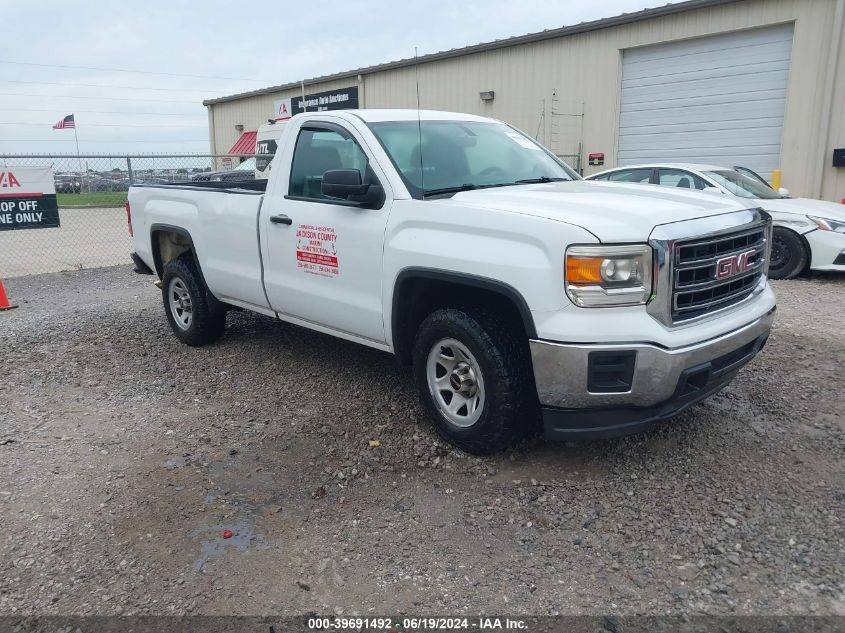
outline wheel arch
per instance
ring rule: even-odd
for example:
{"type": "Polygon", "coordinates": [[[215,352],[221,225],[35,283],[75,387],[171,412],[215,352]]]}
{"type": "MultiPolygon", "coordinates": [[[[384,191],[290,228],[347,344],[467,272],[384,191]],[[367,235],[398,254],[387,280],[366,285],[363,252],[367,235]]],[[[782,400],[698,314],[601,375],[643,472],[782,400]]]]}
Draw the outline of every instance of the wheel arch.
{"type": "Polygon", "coordinates": [[[185,253],[190,252],[197,268],[202,276],[202,269],[199,263],[193,239],[189,231],[182,227],[161,223],[153,223],[150,228],[150,242],[155,271],[160,279],[163,274],[165,265],[185,253]],[[172,236],[176,236],[175,240],[172,236]]]}
{"type": "Polygon", "coordinates": [[[798,236],[802,244],[805,249],[807,257],[807,261],[803,271],[801,272],[806,272],[810,270],[812,266],[813,256],[813,252],[809,242],[806,237],[807,233],[799,233],[798,236]]]}
{"type": "Polygon", "coordinates": [[[795,235],[798,239],[805,251],[806,257],[806,263],[801,272],[805,272],[811,269],[813,256],[812,248],[806,236],[807,235],[819,229],[812,229],[808,231],[802,232],[797,231],[794,227],[784,223],[773,222],[773,230],[778,229],[789,232],[795,235]]]}
{"type": "Polygon", "coordinates": [[[465,273],[421,267],[409,267],[400,271],[395,280],[393,289],[390,327],[394,352],[400,364],[410,365],[414,335],[423,319],[433,310],[469,301],[488,303],[497,299],[506,301],[495,305],[497,309],[504,309],[528,338],[537,338],[537,333],[532,314],[522,294],[510,285],[495,279],[465,273]],[[457,299],[457,291],[461,291],[461,300],[457,299]]]}

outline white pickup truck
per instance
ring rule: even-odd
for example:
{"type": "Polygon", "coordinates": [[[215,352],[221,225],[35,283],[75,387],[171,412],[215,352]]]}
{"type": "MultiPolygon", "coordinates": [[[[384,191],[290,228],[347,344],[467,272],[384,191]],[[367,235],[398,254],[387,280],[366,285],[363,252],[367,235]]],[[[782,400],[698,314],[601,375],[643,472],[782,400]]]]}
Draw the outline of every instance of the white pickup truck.
{"type": "Polygon", "coordinates": [[[128,209],[137,271],[159,275],[166,315],[176,336],[191,346],[211,343],[223,334],[227,309],[236,306],[395,354],[401,364],[411,366],[422,403],[439,434],[473,454],[499,450],[542,424],[551,439],[606,437],[646,430],[724,387],[767,341],[775,311],[775,298],[766,281],[771,222],[766,213],[739,200],[657,188],[585,182],[541,145],[505,123],[477,116],[441,112],[388,109],[303,113],[286,123],[268,182],[142,186],[130,188],[128,209]]]}

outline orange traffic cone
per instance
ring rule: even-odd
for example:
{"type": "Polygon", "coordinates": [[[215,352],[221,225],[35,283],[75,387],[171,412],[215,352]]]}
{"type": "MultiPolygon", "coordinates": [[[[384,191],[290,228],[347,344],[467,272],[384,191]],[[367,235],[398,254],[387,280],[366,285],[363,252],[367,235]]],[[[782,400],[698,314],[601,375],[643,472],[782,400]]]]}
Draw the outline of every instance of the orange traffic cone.
{"type": "Polygon", "coordinates": [[[19,307],[16,305],[11,305],[6,294],[2,279],[0,279],[0,311],[8,310],[13,309],[19,307]]]}

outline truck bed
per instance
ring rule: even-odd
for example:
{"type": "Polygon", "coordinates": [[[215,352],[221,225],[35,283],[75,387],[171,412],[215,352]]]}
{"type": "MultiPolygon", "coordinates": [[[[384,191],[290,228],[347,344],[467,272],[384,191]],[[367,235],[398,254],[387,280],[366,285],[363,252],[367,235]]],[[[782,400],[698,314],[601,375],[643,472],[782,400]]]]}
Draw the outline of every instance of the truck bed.
{"type": "Polygon", "coordinates": [[[267,309],[267,300],[263,289],[257,220],[267,181],[205,182],[139,185],[131,187],[129,193],[130,212],[135,230],[146,236],[142,243],[136,243],[136,253],[149,265],[154,262],[153,246],[158,243],[158,232],[176,232],[188,237],[206,282],[220,300],[239,300],[262,309],[267,309]]]}

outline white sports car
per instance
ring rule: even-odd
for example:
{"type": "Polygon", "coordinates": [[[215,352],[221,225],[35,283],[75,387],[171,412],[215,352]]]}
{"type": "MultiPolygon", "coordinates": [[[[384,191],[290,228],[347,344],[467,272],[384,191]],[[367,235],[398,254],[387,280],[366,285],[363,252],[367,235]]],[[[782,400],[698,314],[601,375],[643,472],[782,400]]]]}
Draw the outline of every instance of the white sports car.
{"type": "Polygon", "coordinates": [[[804,198],[791,198],[785,188],[775,192],[762,177],[749,169],[741,167],[730,168],[708,165],[674,163],[641,165],[620,167],[589,176],[586,180],[598,180],[607,182],[638,183],[705,191],[720,195],[733,195],[757,200],[762,208],[771,214],[774,226],[769,276],[774,279],[786,279],[794,277],[807,268],[823,271],[845,271],[845,205],[837,203],[804,198]]]}

